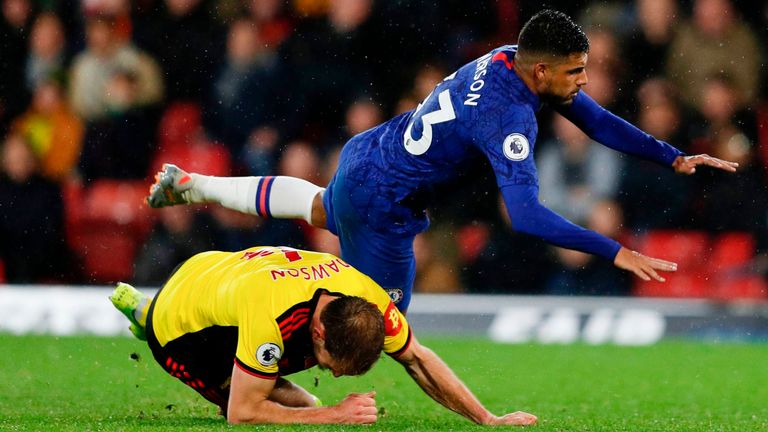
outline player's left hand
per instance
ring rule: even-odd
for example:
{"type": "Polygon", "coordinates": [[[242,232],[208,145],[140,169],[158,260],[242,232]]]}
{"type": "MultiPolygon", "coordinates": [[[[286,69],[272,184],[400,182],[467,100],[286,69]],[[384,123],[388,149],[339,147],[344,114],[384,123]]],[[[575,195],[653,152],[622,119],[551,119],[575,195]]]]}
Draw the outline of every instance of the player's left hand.
{"type": "Polygon", "coordinates": [[[489,423],[489,425],[504,425],[523,426],[534,425],[537,421],[537,417],[534,415],[520,411],[515,412],[507,414],[501,417],[493,417],[489,423]]]}
{"type": "Polygon", "coordinates": [[[684,156],[678,156],[673,162],[672,166],[676,173],[690,175],[695,173],[697,165],[704,165],[730,172],[735,172],[739,165],[738,163],[724,160],[713,157],[706,154],[698,154],[700,155],[684,156]]]}

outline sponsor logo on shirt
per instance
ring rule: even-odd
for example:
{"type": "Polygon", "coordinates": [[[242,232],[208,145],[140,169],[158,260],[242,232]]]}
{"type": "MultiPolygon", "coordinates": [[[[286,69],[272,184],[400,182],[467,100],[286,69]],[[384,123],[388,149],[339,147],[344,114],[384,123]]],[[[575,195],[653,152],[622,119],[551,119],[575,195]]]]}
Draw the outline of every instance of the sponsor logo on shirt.
{"type": "Polygon", "coordinates": [[[399,332],[402,326],[402,323],[400,318],[400,314],[396,307],[393,303],[390,303],[386,310],[384,314],[385,320],[385,334],[388,336],[396,336],[399,332]]]}
{"type": "Polygon", "coordinates": [[[503,154],[509,159],[513,161],[521,161],[527,158],[530,152],[530,146],[528,140],[524,135],[517,133],[512,133],[506,137],[503,143],[503,154]]]}

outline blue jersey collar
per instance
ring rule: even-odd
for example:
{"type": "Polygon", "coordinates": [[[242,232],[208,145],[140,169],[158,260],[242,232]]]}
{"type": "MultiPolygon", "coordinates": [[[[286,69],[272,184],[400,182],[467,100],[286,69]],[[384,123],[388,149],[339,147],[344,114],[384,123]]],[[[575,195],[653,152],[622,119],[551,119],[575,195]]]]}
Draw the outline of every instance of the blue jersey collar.
{"type": "Polygon", "coordinates": [[[522,79],[515,73],[514,57],[517,51],[517,45],[506,45],[493,50],[492,62],[496,63],[498,61],[504,64],[506,71],[502,74],[510,85],[512,94],[519,100],[532,106],[536,112],[541,108],[540,98],[528,88],[522,79]]]}

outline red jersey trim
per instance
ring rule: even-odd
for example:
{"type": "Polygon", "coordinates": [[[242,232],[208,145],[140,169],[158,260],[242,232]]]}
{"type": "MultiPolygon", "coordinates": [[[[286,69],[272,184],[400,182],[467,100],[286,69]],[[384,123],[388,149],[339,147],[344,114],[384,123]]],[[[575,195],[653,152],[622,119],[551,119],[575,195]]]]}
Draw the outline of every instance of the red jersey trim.
{"type": "Polygon", "coordinates": [[[255,369],[250,367],[239,360],[239,359],[235,358],[235,364],[239,369],[248,374],[255,377],[263,379],[274,380],[278,379],[278,373],[270,373],[259,371],[255,369]]]}
{"type": "Polygon", "coordinates": [[[397,351],[392,353],[389,353],[390,356],[396,358],[403,354],[409,347],[411,343],[412,339],[412,333],[410,327],[408,327],[408,334],[407,339],[403,347],[397,351]]]}

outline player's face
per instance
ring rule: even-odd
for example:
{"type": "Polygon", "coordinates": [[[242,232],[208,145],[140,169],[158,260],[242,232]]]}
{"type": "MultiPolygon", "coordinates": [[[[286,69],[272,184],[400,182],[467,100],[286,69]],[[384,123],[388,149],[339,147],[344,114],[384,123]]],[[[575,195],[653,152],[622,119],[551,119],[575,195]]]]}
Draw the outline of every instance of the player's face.
{"type": "Polygon", "coordinates": [[[315,347],[315,357],[317,361],[320,368],[324,370],[330,370],[334,377],[339,377],[343,375],[340,368],[336,364],[334,360],[325,348],[319,348],[315,347]]]}
{"type": "Polygon", "coordinates": [[[543,90],[539,93],[545,99],[555,104],[567,105],[571,104],[581,88],[587,84],[588,80],[586,72],[586,67],[588,55],[585,53],[572,54],[557,61],[547,64],[542,73],[542,84],[543,90]]]}

